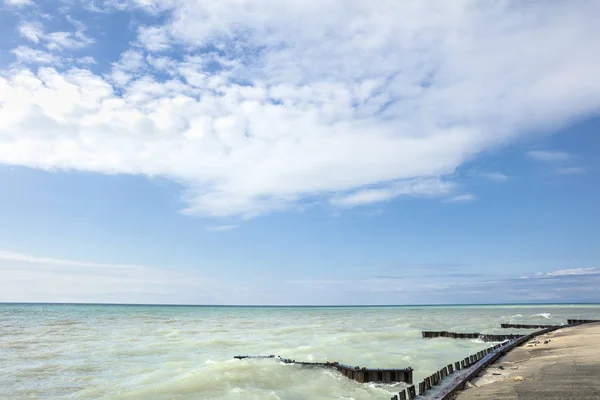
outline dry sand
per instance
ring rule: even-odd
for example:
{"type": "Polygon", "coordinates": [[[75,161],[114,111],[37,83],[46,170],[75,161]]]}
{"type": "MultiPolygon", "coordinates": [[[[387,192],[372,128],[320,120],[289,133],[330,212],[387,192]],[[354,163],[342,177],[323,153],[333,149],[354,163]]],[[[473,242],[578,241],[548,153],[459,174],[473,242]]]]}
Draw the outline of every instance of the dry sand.
{"type": "Polygon", "coordinates": [[[600,322],[561,329],[538,337],[513,350],[483,371],[467,385],[468,389],[460,392],[456,398],[460,400],[483,399],[487,400],[538,399],[550,400],[555,399],[600,399],[600,322]]]}

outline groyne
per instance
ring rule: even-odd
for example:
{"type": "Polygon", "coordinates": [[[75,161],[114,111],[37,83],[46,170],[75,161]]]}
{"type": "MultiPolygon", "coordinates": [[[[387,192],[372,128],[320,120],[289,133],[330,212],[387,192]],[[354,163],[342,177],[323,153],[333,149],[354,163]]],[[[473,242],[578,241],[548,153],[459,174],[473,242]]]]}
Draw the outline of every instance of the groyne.
{"type": "Polygon", "coordinates": [[[445,338],[462,339],[477,339],[481,340],[485,342],[500,342],[508,340],[514,340],[524,335],[516,334],[507,334],[499,335],[495,334],[473,333],[460,333],[444,331],[422,331],[422,338],[436,338],[441,337],[445,338]]]}
{"type": "Polygon", "coordinates": [[[370,368],[343,364],[336,362],[304,362],[273,355],[263,356],[235,356],[236,359],[265,358],[274,358],[285,364],[296,364],[300,366],[334,368],[348,378],[361,383],[373,382],[386,383],[402,382],[411,385],[392,397],[391,400],[407,400],[429,395],[428,400],[448,400],[452,398],[455,392],[462,390],[468,381],[478,375],[480,371],[494,362],[504,354],[534,337],[566,327],[596,322],[600,322],[600,320],[568,319],[568,325],[561,325],[513,324],[505,323],[501,324],[501,328],[528,329],[541,329],[535,332],[525,335],[517,334],[507,334],[501,335],[477,333],[461,333],[445,331],[422,331],[422,338],[437,338],[441,337],[459,339],[477,339],[487,342],[502,342],[443,367],[417,384],[413,385],[413,371],[412,367],[391,369],[370,368]],[[455,377],[437,392],[433,394],[426,393],[441,384],[444,378],[451,375],[455,377]]]}
{"type": "Polygon", "coordinates": [[[238,355],[233,358],[238,359],[269,358],[277,359],[283,363],[288,364],[294,364],[302,366],[332,368],[336,369],[346,377],[361,383],[373,382],[388,383],[400,382],[412,384],[413,378],[413,370],[411,367],[403,368],[384,369],[378,368],[372,368],[348,365],[337,362],[304,362],[273,355],[263,356],[246,356],[238,355]]]}
{"type": "MultiPolygon", "coordinates": [[[[500,344],[494,346],[473,354],[463,359],[447,365],[442,368],[418,383],[418,395],[423,396],[434,387],[440,385],[445,377],[457,372],[460,372],[451,382],[430,398],[433,400],[449,400],[454,392],[463,389],[466,382],[474,377],[484,368],[499,358],[499,357],[513,348],[536,336],[559,329],[561,327],[550,327],[527,335],[523,335],[516,339],[500,344]]],[[[402,400],[413,399],[417,397],[416,391],[403,390],[391,398],[393,400],[402,400]]]]}
{"type": "Polygon", "coordinates": [[[516,324],[502,323],[500,328],[511,329],[509,328],[516,329],[544,329],[552,327],[560,327],[563,325],[534,325],[520,324],[516,324]]]}
{"type": "Polygon", "coordinates": [[[592,323],[600,322],[600,320],[596,320],[578,319],[569,319],[567,320],[569,325],[581,324],[592,323]]]}

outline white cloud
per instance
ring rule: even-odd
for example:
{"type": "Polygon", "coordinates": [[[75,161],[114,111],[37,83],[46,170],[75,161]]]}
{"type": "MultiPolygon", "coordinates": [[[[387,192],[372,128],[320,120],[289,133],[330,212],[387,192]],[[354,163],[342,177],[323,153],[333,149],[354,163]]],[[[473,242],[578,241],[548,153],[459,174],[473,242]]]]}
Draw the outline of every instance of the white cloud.
{"type": "Polygon", "coordinates": [[[417,180],[403,181],[381,188],[362,189],[337,198],[332,198],[331,203],[337,206],[347,207],[351,207],[388,201],[400,196],[415,196],[432,197],[441,196],[448,193],[454,189],[454,184],[436,179],[417,180]]]}
{"type": "Polygon", "coordinates": [[[0,250],[0,301],[75,302],[99,302],[150,303],[162,302],[169,303],[191,303],[214,302],[217,297],[212,297],[217,289],[211,279],[200,277],[196,271],[162,269],[139,265],[126,265],[85,262],[42,257],[0,250]]]}
{"type": "Polygon", "coordinates": [[[59,57],[44,51],[33,49],[29,47],[25,46],[19,46],[11,51],[15,56],[19,62],[25,63],[38,64],[51,64],[53,65],[60,64],[61,61],[59,57]]]}
{"type": "MultiPolygon", "coordinates": [[[[122,2],[122,4],[169,12],[166,25],[143,27],[147,43],[140,37],[107,74],[97,75],[82,69],[67,70],[14,68],[0,72],[0,101],[9,117],[0,119],[0,162],[31,167],[164,176],[186,185],[187,212],[215,216],[253,216],[289,208],[318,197],[343,206],[388,200],[406,194],[388,182],[429,180],[450,181],[456,168],[487,150],[513,141],[532,131],[558,127],[600,111],[600,81],[596,79],[600,33],[595,7],[587,1],[517,2],[487,1],[485,8],[468,1],[373,2],[334,0],[324,2],[218,1],[147,2],[122,2]],[[163,50],[163,34],[184,53],[174,57],[142,57],[139,44],[154,52],[163,50]],[[216,52],[206,53],[207,44],[216,52]]],[[[55,44],[66,49],[74,36],[55,35],[55,44]]]]}
{"type": "Polygon", "coordinates": [[[445,202],[450,203],[464,203],[473,202],[477,200],[476,196],[472,194],[461,194],[449,198],[445,200],[445,202]]]}
{"type": "Polygon", "coordinates": [[[238,228],[238,225],[232,224],[228,225],[218,225],[208,226],[204,229],[211,232],[222,232],[232,230],[238,228]]]}
{"type": "Polygon", "coordinates": [[[53,32],[45,35],[46,47],[52,50],[79,49],[87,46],[95,42],[94,40],[86,35],[82,32],[67,32],[62,31],[58,32],[53,32]]]}
{"type": "Polygon", "coordinates": [[[23,22],[19,27],[19,32],[22,37],[37,44],[40,40],[40,38],[44,36],[42,24],[35,22],[23,22]]]}
{"type": "Polygon", "coordinates": [[[85,25],[69,17],[67,18],[77,27],[75,32],[58,31],[58,32],[45,33],[43,25],[38,22],[24,22],[20,24],[19,29],[20,36],[36,44],[41,43],[50,50],[68,50],[81,49],[95,42],[94,40],[85,34],[85,25]]]}
{"type": "Polygon", "coordinates": [[[122,54],[118,62],[113,63],[111,75],[111,78],[114,84],[118,87],[124,86],[141,73],[142,73],[145,67],[146,63],[142,52],[134,50],[128,50],[122,54]]]}
{"type": "Polygon", "coordinates": [[[31,263],[35,264],[52,265],[54,266],[59,265],[73,267],[105,268],[118,269],[138,269],[144,267],[131,265],[121,265],[109,264],[93,263],[76,261],[34,256],[25,254],[7,251],[0,251],[0,260],[4,261],[23,262],[31,263]]]}
{"type": "Polygon", "coordinates": [[[546,162],[555,162],[566,161],[571,159],[571,155],[568,153],[560,151],[534,150],[536,151],[531,151],[527,152],[528,156],[533,159],[546,162]]]}
{"type": "Polygon", "coordinates": [[[506,181],[510,178],[505,174],[497,172],[491,172],[489,173],[482,173],[481,176],[491,180],[501,182],[506,181]]]}
{"type": "Polygon", "coordinates": [[[25,6],[29,6],[34,4],[35,3],[31,0],[4,0],[4,2],[6,5],[19,7],[25,6]]]}
{"type": "Polygon", "coordinates": [[[152,52],[160,52],[169,49],[170,45],[170,39],[168,33],[164,28],[160,27],[139,27],[138,30],[138,39],[142,47],[152,52]]]}
{"type": "Polygon", "coordinates": [[[97,64],[94,58],[90,56],[84,56],[86,57],[77,58],[76,61],[77,62],[80,64],[87,65],[92,65],[97,64]]]}
{"type": "Polygon", "coordinates": [[[594,275],[600,275],[600,269],[596,268],[577,268],[573,269],[567,269],[544,273],[539,273],[535,276],[544,278],[549,277],[558,277],[571,276],[594,275]]]}
{"type": "Polygon", "coordinates": [[[152,14],[156,14],[167,10],[175,6],[177,4],[171,0],[105,0],[101,2],[92,1],[86,1],[85,7],[90,11],[97,12],[114,12],[115,10],[140,9],[152,14]]]}
{"type": "Polygon", "coordinates": [[[559,168],[556,173],[568,175],[577,174],[582,174],[586,173],[586,169],[582,167],[567,167],[563,168],[559,168]]]}

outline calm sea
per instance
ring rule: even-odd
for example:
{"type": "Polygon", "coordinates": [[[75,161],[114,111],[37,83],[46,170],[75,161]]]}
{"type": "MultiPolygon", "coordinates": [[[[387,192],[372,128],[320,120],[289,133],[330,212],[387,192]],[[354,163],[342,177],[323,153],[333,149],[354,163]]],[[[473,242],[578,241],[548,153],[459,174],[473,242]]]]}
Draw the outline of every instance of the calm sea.
{"type": "Polygon", "coordinates": [[[278,355],[304,361],[337,361],[348,364],[372,367],[413,367],[415,383],[443,366],[489,346],[475,340],[421,339],[421,330],[444,330],[464,332],[510,333],[499,328],[501,322],[552,324],[565,323],[567,318],[600,318],[600,305],[525,305],[501,306],[303,307],[233,307],[0,304],[0,399],[61,398],[96,399],[389,399],[403,385],[363,384],[348,380],[333,370],[284,365],[272,359],[252,360],[234,360],[235,355],[278,355]]]}

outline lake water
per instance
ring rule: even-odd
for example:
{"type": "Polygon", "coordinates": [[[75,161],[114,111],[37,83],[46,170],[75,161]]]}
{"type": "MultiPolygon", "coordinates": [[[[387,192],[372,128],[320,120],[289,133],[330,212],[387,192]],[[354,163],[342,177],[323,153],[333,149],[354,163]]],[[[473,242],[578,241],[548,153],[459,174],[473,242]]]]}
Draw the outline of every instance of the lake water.
{"type": "Polygon", "coordinates": [[[347,379],[334,370],[286,365],[272,359],[235,360],[234,355],[279,355],[301,361],[332,361],[376,368],[413,367],[415,384],[441,367],[492,345],[475,340],[421,339],[421,330],[444,330],[462,332],[507,333],[526,333],[530,331],[499,329],[501,322],[532,324],[562,324],[569,318],[600,318],[600,305],[445,306],[351,307],[232,307],[83,305],[0,304],[0,399],[58,398],[93,399],[388,399],[405,385],[361,384],[347,379]]]}

